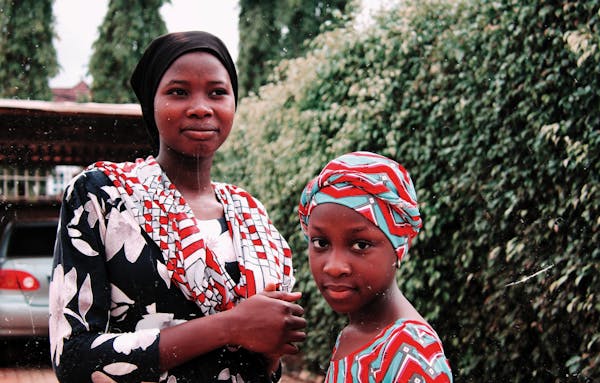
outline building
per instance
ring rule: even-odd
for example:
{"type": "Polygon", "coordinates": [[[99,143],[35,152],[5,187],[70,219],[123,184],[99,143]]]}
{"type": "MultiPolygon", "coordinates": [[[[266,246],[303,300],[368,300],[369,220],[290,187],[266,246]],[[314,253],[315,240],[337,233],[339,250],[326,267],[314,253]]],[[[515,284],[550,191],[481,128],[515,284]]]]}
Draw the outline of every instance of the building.
{"type": "Polygon", "coordinates": [[[80,81],[78,84],[71,88],[51,88],[54,102],[87,102],[91,100],[91,89],[84,81],[80,81]]]}
{"type": "Polygon", "coordinates": [[[142,120],[140,107],[136,104],[114,104],[36,101],[0,99],[0,220],[4,220],[15,214],[23,214],[27,212],[35,214],[56,214],[65,184],[85,166],[99,160],[124,161],[151,154],[151,145],[142,120]]]}

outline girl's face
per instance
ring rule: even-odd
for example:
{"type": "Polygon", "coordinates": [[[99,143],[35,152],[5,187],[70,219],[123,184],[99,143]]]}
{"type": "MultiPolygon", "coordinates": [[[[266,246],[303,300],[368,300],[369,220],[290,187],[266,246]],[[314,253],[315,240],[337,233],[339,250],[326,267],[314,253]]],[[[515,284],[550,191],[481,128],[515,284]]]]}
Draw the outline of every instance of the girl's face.
{"type": "Polygon", "coordinates": [[[173,151],[187,156],[206,157],[212,157],[228,136],[232,127],[235,110],[235,98],[228,72],[218,59],[210,53],[204,52],[191,52],[181,56],[174,61],[164,74],[158,86],[154,100],[154,115],[160,138],[160,154],[173,151]]]}
{"type": "Polygon", "coordinates": [[[332,309],[337,312],[360,316],[364,314],[376,315],[390,305],[386,303],[386,297],[391,298],[392,289],[397,288],[395,277],[396,263],[397,258],[392,245],[386,236],[379,228],[353,209],[333,203],[324,203],[314,208],[310,216],[308,228],[310,268],[317,286],[332,309]]]}

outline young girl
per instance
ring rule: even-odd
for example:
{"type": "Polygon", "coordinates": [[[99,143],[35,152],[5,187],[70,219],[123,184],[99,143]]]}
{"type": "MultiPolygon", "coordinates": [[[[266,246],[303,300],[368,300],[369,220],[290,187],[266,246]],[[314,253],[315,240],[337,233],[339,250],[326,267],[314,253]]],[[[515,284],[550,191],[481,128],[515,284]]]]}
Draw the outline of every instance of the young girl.
{"type": "Polygon", "coordinates": [[[321,293],[335,312],[348,314],[349,322],[338,336],[325,382],[452,382],[451,371],[439,338],[434,330],[403,295],[396,282],[396,270],[422,224],[412,181],[404,168],[393,160],[370,152],[354,152],[339,157],[327,164],[318,176],[307,184],[302,194],[299,206],[299,215],[302,228],[309,241],[309,258],[311,271],[321,293]]]}
{"type": "Polygon", "coordinates": [[[52,363],[60,382],[270,382],[279,378],[271,374],[277,365],[278,356],[299,351],[294,343],[304,340],[303,308],[294,303],[301,295],[290,291],[294,281],[289,247],[273,225],[261,203],[238,186],[211,181],[211,169],[214,156],[231,131],[237,102],[237,76],[233,62],[224,44],[215,36],[202,32],[182,32],[160,36],[149,45],[134,71],[131,84],[140,102],[145,123],[158,155],[123,163],[96,162],[71,182],[64,194],[55,252],[53,276],[50,288],[50,336],[52,363]]]}

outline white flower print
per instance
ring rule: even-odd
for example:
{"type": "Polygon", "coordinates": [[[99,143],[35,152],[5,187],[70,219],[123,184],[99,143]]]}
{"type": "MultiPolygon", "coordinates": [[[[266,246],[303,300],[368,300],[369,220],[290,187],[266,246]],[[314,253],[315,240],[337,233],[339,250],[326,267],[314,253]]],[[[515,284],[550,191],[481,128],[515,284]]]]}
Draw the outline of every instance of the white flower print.
{"type": "Polygon", "coordinates": [[[116,337],[120,335],[118,334],[102,334],[97,337],[94,340],[91,346],[92,349],[102,344],[107,341],[116,337]]]}
{"type": "Polygon", "coordinates": [[[90,247],[89,243],[81,239],[72,237],[71,241],[74,247],[83,254],[89,256],[97,256],[98,252],[94,250],[94,249],[90,247]]]}
{"type": "Polygon", "coordinates": [[[139,368],[135,365],[130,363],[122,362],[117,362],[104,366],[103,369],[104,371],[111,375],[122,376],[120,375],[125,375],[139,368]]]}
{"type": "Polygon", "coordinates": [[[230,368],[224,368],[219,374],[217,379],[220,381],[227,381],[231,380],[232,383],[244,383],[244,381],[242,377],[238,374],[235,376],[231,376],[229,369],[230,368]]]}
{"type": "Polygon", "coordinates": [[[157,260],[156,263],[156,268],[159,275],[164,282],[168,289],[171,285],[171,276],[172,272],[171,272],[167,269],[166,265],[157,260]]]}
{"type": "Polygon", "coordinates": [[[140,349],[145,350],[151,345],[155,342],[159,334],[159,329],[147,329],[145,330],[141,330],[134,333],[130,333],[122,334],[115,338],[113,344],[113,348],[118,352],[128,355],[135,349],[140,349]]]}
{"type": "Polygon", "coordinates": [[[81,236],[81,232],[76,228],[85,209],[81,206],[72,212],[74,213],[73,217],[67,226],[68,233],[72,243],[75,248],[83,254],[90,256],[97,256],[98,252],[92,248],[87,242],[79,238],[81,236]]]}
{"type": "Polygon", "coordinates": [[[220,372],[218,376],[218,380],[221,381],[229,380],[231,376],[230,373],[229,368],[225,368],[220,372]]]}
{"type": "Polygon", "coordinates": [[[121,198],[121,195],[118,190],[114,185],[109,185],[105,186],[102,186],[101,189],[109,196],[109,200],[108,201],[113,203],[117,200],[121,198]]]}
{"type": "Polygon", "coordinates": [[[50,313],[49,326],[51,349],[51,355],[56,365],[60,365],[60,358],[62,354],[64,342],[71,334],[72,329],[65,315],[69,315],[77,319],[88,328],[88,325],[84,318],[92,303],[91,292],[90,288],[91,284],[89,276],[86,276],[82,290],[83,297],[80,296],[79,305],[79,309],[83,311],[79,315],[66,307],[77,293],[77,273],[75,269],[71,269],[67,274],[64,274],[63,266],[60,264],[55,267],[49,290],[49,309],[50,313]]]}
{"type": "Polygon", "coordinates": [[[143,329],[162,329],[170,327],[186,322],[185,320],[174,320],[174,314],[170,313],[151,313],[143,316],[143,319],[139,321],[136,326],[136,330],[143,329]]]}
{"type": "Polygon", "coordinates": [[[128,355],[135,349],[140,349],[145,350],[156,341],[159,334],[159,329],[146,329],[131,333],[117,334],[103,334],[98,336],[92,343],[91,348],[95,348],[109,340],[114,339],[113,346],[114,350],[123,354],[128,355]]]}
{"type": "Polygon", "coordinates": [[[90,227],[95,227],[96,223],[99,223],[99,227],[100,237],[104,239],[106,231],[105,222],[99,218],[103,216],[102,212],[103,210],[100,206],[100,204],[96,195],[92,193],[88,193],[89,200],[84,205],[84,210],[88,213],[87,222],[90,227]]]}
{"type": "Polygon", "coordinates": [[[143,238],[140,234],[140,227],[128,213],[121,213],[116,210],[112,210],[108,219],[105,242],[107,262],[119,251],[124,247],[125,256],[129,262],[134,263],[138,258],[145,245],[143,238]]]}
{"type": "Polygon", "coordinates": [[[87,313],[91,307],[93,303],[93,295],[91,285],[91,280],[90,275],[87,275],[84,281],[79,290],[78,303],[78,308],[79,312],[80,320],[85,326],[89,331],[89,325],[85,318],[87,313]]]}
{"type": "Polygon", "coordinates": [[[111,316],[116,318],[117,322],[125,319],[126,313],[131,305],[133,305],[135,302],[131,299],[120,289],[115,285],[111,283],[111,316]]]}

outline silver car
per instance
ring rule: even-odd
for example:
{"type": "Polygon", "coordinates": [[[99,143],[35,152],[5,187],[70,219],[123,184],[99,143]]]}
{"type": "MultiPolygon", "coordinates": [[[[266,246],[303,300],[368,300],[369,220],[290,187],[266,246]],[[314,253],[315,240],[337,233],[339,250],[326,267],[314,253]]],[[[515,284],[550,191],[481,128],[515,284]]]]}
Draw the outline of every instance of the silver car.
{"type": "Polygon", "coordinates": [[[49,302],[48,291],[52,268],[52,259],[58,221],[50,219],[43,220],[13,220],[7,224],[0,238],[0,339],[31,337],[48,337],[49,302]]]}

